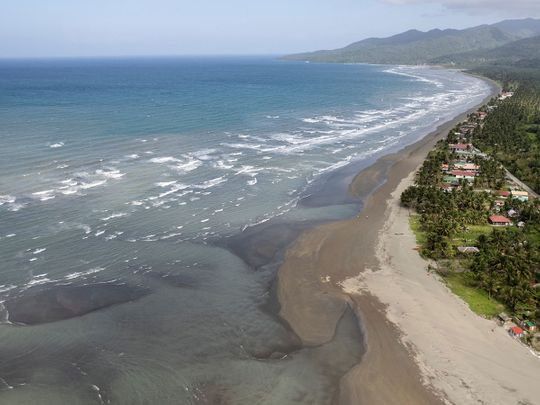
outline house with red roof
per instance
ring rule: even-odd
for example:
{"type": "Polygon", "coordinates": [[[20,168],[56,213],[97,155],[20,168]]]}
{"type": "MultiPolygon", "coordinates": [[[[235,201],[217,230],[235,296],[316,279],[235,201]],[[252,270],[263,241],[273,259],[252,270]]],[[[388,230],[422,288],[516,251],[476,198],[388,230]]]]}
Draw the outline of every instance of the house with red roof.
{"type": "Polygon", "coordinates": [[[451,175],[458,179],[464,179],[470,181],[475,179],[476,173],[474,172],[462,170],[453,170],[451,171],[450,172],[450,176],[451,175]]]}
{"type": "Polygon", "coordinates": [[[514,326],[509,329],[509,334],[515,338],[520,338],[525,335],[523,334],[525,333],[523,329],[518,326],[514,326]]]}
{"type": "Polygon", "coordinates": [[[493,215],[489,217],[489,223],[496,226],[508,226],[512,224],[510,220],[510,219],[507,218],[501,215],[493,215]]]}
{"type": "Polygon", "coordinates": [[[473,163],[465,162],[458,162],[454,163],[454,168],[458,170],[469,171],[473,171],[475,172],[479,170],[480,168],[480,166],[473,163]]]}
{"type": "Polygon", "coordinates": [[[500,190],[496,192],[496,195],[502,198],[507,198],[511,196],[511,192],[509,191],[504,190],[500,190]]]}

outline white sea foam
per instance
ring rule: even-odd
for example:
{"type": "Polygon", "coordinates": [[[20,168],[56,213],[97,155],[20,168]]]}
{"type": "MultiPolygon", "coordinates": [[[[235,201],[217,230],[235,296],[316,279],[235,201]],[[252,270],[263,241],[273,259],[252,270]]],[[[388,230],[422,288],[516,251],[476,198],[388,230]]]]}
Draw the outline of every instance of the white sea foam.
{"type": "Polygon", "coordinates": [[[12,284],[7,284],[9,285],[2,284],[4,285],[0,285],[0,293],[9,291],[14,289],[17,288],[16,286],[12,284]]]}
{"type": "Polygon", "coordinates": [[[49,189],[51,190],[45,190],[32,193],[32,195],[37,197],[40,201],[45,201],[56,198],[55,197],[55,190],[53,189],[49,189]]]}
{"type": "Polygon", "coordinates": [[[11,195],[0,195],[0,206],[4,205],[5,203],[6,205],[9,204],[13,203],[16,201],[16,197],[15,197],[11,195]]]}
{"type": "Polygon", "coordinates": [[[100,272],[106,269],[102,267],[96,267],[86,271],[70,273],[63,278],[66,280],[72,280],[86,276],[100,272]]]}
{"type": "Polygon", "coordinates": [[[96,170],[96,174],[105,178],[110,179],[114,179],[116,180],[121,178],[126,175],[124,174],[126,173],[121,173],[118,169],[114,168],[108,168],[104,169],[100,169],[96,170]]]}
{"type": "Polygon", "coordinates": [[[180,162],[180,160],[171,156],[166,156],[168,157],[163,157],[153,158],[149,160],[150,162],[155,163],[161,164],[168,163],[180,162]]]}
{"type": "Polygon", "coordinates": [[[46,274],[41,274],[33,277],[30,281],[26,283],[25,288],[27,288],[38,285],[46,284],[51,282],[55,280],[46,277],[45,278],[46,274]]]}
{"type": "Polygon", "coordinates": [[[65,145],[64,142],[56,142],[58,143],[48,144],[49,148],[60,148],[64,146],[65,145]]]}
{"type": "Polygon", "coordinates": [[[170,186],[177,183],[176,181],[170,181],[168,182],[159,182],[155,183],[156,186],[165,188],[166,187],[170,186]]]}
{"type": "Polygon", "coordinates": [[[227,178],[223,176],[209,180],[205,181],[199,184],[194,186],[194,188],[199,189],[207,189],[218,185],[222,183],[227,182],[227,178]]]}
{"type": "Polygon", "coordinates": [[[226,170],[232,169],[235,166],[233,165],[228,165],[222,160],[217,160],[213,165],[214,168],[226,170]]]}
{"type": "Polygon", "coordinates": [[[124,212],[120,212],[118,213],[114,213],[106,217],[100,218],[103,221],[108,221],[112,219],[124,217],[128,216],[129,214],[124,212]]]}
{"type": "Polygon", "coordinates": [[[192,159],[186,162],[177,164],[171,167],[174,169],[181,172],[190,172],[196,169],[202,165],[204,163],[200,160],[194,159],[192,159]]]}

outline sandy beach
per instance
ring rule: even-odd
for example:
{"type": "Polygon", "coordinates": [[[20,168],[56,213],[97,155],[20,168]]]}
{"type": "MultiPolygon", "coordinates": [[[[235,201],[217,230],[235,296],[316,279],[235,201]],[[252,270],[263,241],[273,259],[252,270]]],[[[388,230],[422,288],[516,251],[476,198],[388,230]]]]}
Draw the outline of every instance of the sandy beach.
{"type": "MultiPolygon", "coordinates": [[[[305,345],[320,345],[332,339],[335,328],[345,309],[350,306],[360,320],[364,331],[365,353],[361,361],[342,378],[335,404],[386,404],[487,403],[491,404],[534,403],[540,394],[540,388],[533,383],[540,373],[540,361],[493,322],[478,317],[438,279],[426,271],[427,264],[414,249],[416,243],[408,224],[408,212],[399,206],[400,192],[411,183],[415,172],[437,140],[446,135],[449,129],[464,118],[464,114],[444,124],[420,141],[395,154],[385,156],[357,176],[350,187],[353,194],[365,194],[382,183],[367,199],[363,208],[356,218],[322,225],[303,233],[287,251],[284,262],[279,271],[277,293],[281,308],[280,313],[305,345]]],[[[500,91],[495,85],[492,93],[500,91]]]]}

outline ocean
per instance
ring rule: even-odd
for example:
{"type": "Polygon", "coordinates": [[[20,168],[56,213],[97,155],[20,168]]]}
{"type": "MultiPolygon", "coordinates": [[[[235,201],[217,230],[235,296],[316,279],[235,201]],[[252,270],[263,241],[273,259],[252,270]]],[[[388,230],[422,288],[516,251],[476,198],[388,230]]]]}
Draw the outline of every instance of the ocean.
{"type": "Polygon", "coordinates": [[[323,64],[278,61],[270,57],[188,57],[152,59],[2,60],[0,68],[0,403],[81,404],[109,403],[212,404],[326,404],[332,400],[338,379],[362,357],[363,344],[358,321],[348,312],[341,321],[333,341],[319,347],[303,347],[278,315],[272,288],[280,258],[277,251],[265,252],[265,244],[277,243],[285,224],[291,238],[311,223],[353,216],[362,202],[353,198],[311,200],[336,171],[365,167],[381,156],[418,140],[444,122],[480,103],[491,92],[488,83],[454,70],[423,67],[323,64]],[[271,238],[257,245],[254,229],[275,227],[271,238]]]}

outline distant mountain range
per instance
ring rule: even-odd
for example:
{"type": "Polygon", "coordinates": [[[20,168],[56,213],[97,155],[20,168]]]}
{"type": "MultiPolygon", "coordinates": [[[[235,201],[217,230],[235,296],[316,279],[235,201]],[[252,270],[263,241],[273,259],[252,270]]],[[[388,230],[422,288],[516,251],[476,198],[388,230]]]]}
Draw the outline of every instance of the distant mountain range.
{"type": "Polygon", "coordinates": [[[450,29],[441,30],[437,29],[426,32],[411,30],[386,38],[369,38],[335,50],[325,50],[284,56],[285,60],[300,60],[316,62],[353,63],[397,64],[448,64],[464,66],[469,66],[487,63],[508,63],[512,64],[529,63],[540,58],[540,19],[507,20],[491,25],[483,25],[462,30],[450,29]]]}

